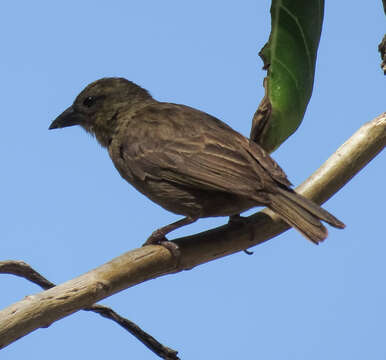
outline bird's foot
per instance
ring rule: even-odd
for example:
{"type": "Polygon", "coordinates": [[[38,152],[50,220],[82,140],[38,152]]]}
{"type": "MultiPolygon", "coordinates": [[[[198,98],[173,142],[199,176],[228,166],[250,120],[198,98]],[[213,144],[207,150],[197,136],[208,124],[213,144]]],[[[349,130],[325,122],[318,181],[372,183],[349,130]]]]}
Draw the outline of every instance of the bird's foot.
{"type": "MultiPolygon", "coordinates": [[[[251,223],[249,219],[247,217],[243,217],[239,214],[237,214],[229,217],[229,219],[228,224],[231,226],[243,226],[248,225],[251,223]]],[[[244,248],[244,253],[248,255],[252,255],[255,253],[244,248]]]]}
{"type": "Polygon", "coordinates": [[[233,215],[229,216],[229,219],[228,224],[231,225],[242,225],[249,224],[250,222],[248,218],[246,217],[241,216],[240,214],[235,214],[237,215],[233,215]]]}
{"type": "Polygon", "coordinates": [[[160,245],[164,247],[170,251],[173,256],[177,259],[179,258],[181,254],[179,248],[177,244],[173,242],[168,240],[164,234],[160,229],[156,229],[150,236],[142,246],[153,245],[160,245]]]}

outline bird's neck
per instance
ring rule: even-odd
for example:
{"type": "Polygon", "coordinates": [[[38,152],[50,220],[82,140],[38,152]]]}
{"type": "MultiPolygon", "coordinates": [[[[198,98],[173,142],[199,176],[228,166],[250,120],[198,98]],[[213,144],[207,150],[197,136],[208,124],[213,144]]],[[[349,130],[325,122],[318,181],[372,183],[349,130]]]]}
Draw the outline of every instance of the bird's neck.
{"type": "Polygon", "coordinates": [[[116,129],[119,112],[119,109],[113,113],[109,114],[109,116],[105,118],[95,122],[90,132],[94,135],[99,143],[104,147],[108,147],[114,134],[116,129]]]}
{"type": "Polygon", "coordinates": [[[140,101],[133,101],[129,104],[126,103],[125,106],[119,107],[113,112],[108,114],[104,114],[94,122],[92,128],[86,128],[86,130],[94,135],[99,143],[104,147],[108,147],[110,144],[116,132],[120,125],[130,119],[131,115],[135,114],[138,110],[146,106],[151,103],[156,101],[150,97],[146,99],[137,99],[140,101]]]}

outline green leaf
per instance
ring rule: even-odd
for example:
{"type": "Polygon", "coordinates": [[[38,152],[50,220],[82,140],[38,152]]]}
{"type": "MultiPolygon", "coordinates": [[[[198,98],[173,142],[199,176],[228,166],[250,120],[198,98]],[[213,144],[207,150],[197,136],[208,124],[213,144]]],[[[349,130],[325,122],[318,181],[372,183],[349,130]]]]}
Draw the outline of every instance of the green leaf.
{"type": "Polygon", "coordinates": [[[300,125],[312,93],[316,58],[322,26],[324,9],[324,0],[273,0],[271,8],[271,32],[269,40],[260,53],[264,63],[264,67],[268,70],[267,77],[264,82],[266,93],[254,117],[251,132],[251,138],[257,142],[270,153],[281,145],[300,125]]]}

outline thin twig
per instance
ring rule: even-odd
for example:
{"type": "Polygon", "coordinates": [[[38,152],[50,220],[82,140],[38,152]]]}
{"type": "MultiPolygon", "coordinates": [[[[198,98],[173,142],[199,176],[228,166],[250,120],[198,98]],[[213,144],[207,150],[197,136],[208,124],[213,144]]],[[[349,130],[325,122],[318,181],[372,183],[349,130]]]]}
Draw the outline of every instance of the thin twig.
{"type": "MultiPolygon", "coordinates": [[[[96,304],[82,309],[85,311],[91,311],[115,322],[129,332],[157,355],[162,358],[168,360],[179,360],[177,354],[178,352],[163,345],[133,322],[121,316],[110,308],[99,304],[96,304]]],[[[21,277],[32,282],[45,290],[55,287],[56,285],[48,280],[35,270],[29,265],[23,261],[9,260],[4,261],[0,261],[0,274],[10,274],[21,277]]]]}

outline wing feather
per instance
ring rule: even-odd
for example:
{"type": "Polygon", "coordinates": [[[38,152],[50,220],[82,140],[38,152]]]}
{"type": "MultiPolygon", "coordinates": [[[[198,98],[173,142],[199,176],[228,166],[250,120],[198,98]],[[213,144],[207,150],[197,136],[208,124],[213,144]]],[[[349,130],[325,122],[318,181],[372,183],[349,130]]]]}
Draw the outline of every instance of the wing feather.
{"type": "Polygon", "coordinates": [[[188,187],[227,192],[248,197],[262,189],[273,180],[282,184],[290,185],[284,173],[265,151],[217,119],[207,114],[187,106],[165,103],[158,103],[139,110],[119,133],[121,147],[120,152],[125,164],[135,176],[143,181],[147,178],[166,181],[188,187]]]}

